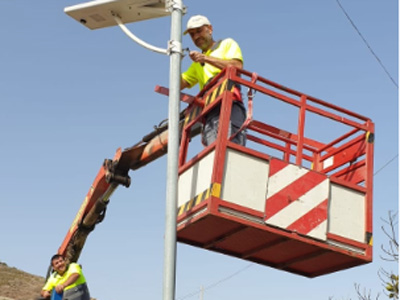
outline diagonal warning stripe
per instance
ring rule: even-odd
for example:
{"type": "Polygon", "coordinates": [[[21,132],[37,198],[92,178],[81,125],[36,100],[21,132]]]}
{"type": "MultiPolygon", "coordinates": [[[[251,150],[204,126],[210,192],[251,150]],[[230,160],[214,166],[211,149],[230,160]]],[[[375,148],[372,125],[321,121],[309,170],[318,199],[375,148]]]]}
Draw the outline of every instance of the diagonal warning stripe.
{"type": "Polygon", "coordinates": [[[178,211],[177,215],[179,216],[184,213],[188,211],[194,207],[210,197],[211,196],[217,197],[219,198],[221,194],[221,184],[217,183],[212,183],[209,188],[205,190],[179,207],[178,206],[178,211]]]}
{"type": "Polygon", "coordinates": [[[327,199],[321,203],[316,207],[311,210],[298,219],[287,227],[288,230],[295,231],[302,234],[307,234],[323,222],[326,221],[326,214],[328,203],[328,199],[327,199]]]}
{"type": "Polygon", "coordinates": [[[273,159],[270,163],[270,177],[268,181],[267,193],[264,219],[267,224],[316,238],[326,240],[328,210],[329,192],[330,183],[326,175],[282,161],[273,159]]]}
{"type": "Polygon", "coordinates": [[[319,184],[327,178],[324,176],[316,176],[314,172],[307,172],[302,176],[293,181],[289,181],[286,186],[279,191],[275,193],[272,197],[268,197],[267,201],[266,214],[267,218],[270,218],[278,212],[298,199],[307,192],[319,184]]]}

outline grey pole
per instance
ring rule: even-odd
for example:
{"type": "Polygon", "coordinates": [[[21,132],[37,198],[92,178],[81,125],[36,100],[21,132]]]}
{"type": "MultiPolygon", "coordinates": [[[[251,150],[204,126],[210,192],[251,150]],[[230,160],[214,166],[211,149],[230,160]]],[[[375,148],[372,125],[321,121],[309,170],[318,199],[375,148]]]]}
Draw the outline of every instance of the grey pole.
{"type": "Polygon", "coordinates": [[[163,286],[163,300],[175,300],[176,259],[176,244],[177,240],[176,233],[177,203],[178,164],[179,146],[179,129],[180,85],[181,63],[182,47],[181,43],[182,37],[182,25],[183,5],[181,0],[170,0],[168,6],[172,10],[171,17],[171,38],[169,47],[170,51],[170,78],[169,87],[170,91],[169,98],[169,117],[167,171],[166,198],[166,214],[165,225],[164,248],[164,263],[163,286]]]}

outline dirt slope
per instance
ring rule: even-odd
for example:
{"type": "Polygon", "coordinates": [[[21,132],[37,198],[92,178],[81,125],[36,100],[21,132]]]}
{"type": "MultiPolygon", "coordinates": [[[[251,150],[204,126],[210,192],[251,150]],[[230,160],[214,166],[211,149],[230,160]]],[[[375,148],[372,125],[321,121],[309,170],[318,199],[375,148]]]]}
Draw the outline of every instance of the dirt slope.
{"type": "Polygon", "coordinates": [[[0,261],[0,300],[31,300],[35,299],[40,296],[40,291],[45,281],[44,277],[36,276],[17,269],[12,267],[6,266],[8,265],[0,261]]]}

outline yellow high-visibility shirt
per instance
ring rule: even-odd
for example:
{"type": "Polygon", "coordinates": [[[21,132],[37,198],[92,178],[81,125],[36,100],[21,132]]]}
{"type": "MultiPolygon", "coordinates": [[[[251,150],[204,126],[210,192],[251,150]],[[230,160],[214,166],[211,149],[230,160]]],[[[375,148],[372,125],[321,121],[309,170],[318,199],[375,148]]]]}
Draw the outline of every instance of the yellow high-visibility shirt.
{"type": "Polygon", "coordinates": [[[62,275],[60,275],[56,272],[52,273],[48,280],[43,288],[43,290],[50,291],[58,285],[62,284],[68,279],[71,274],[77,273],[80,275],[78,279],[72,284],[66,287],[64,290],[67,290],[82,284],[86,282],[86,280],[83,274],[80,266],[76,263],[70,263],[66,272],[62,275]]]}
{"type": "MultiPolygon", "coordinates": [[[[210,78],[212,78],[222,71],[220,69],[206,63],[203,67],[200,63],[193,62],[186,71],[181,74],[182,78],[192,87],[197,83],[199,83],[199,88],[201,91],[210,78]]],[[[205,55],[217,58],[228,60],[233,59],[237,59],[243,62],[242,52],[238,44],[232,38],[228,38],[221,41],[216,49],[210,49],[204,53],[205,55]]]]}

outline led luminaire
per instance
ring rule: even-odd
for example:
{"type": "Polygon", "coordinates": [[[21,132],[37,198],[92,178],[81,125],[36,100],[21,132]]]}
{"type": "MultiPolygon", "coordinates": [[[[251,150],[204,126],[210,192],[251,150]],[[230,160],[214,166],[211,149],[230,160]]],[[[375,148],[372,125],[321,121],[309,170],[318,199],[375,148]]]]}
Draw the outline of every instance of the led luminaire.
{"type": "Polygon", "coordinates": [[[113,15],[117,15],[123,23],[128,23],[141,21],[170,15],[170,12],[166,9],[165,0],[96,0],[64,8],[65,13],[90,29],[98,29],[117,25],[113,15]]]}

